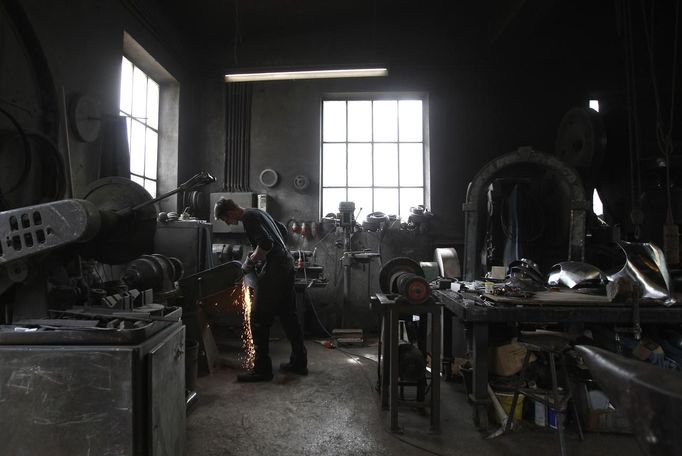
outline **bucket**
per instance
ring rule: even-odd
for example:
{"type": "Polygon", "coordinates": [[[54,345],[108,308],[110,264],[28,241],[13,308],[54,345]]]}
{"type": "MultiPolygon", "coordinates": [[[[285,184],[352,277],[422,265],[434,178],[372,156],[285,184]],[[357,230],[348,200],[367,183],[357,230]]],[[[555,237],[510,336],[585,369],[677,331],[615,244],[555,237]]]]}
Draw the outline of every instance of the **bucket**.
{"type": "Polygon", "coordinates": [[[537,426],[543,427],[547,426],[547,407],[543,401],[534,400],[534,421],[537,426]]]}
{"type": "Polygon", "coordinates": [[[186,343],[185,370],[185,389],[191,391],[195,390],[198,373],[198,359],[199,345],[198,341],[187,340],[186,343]]]}
{"type": "MultiPolygon", "coordinates": [[[[511,409],[514,393],[503,393],[497,392],[495,394],[507,416],[508,416],[511,409]]],[[[525,397],[524,395],[520,393],[517,402],[513,418],[514,422],[518,422],[522,420],[523,412],[523,408],[525,397]]]]}

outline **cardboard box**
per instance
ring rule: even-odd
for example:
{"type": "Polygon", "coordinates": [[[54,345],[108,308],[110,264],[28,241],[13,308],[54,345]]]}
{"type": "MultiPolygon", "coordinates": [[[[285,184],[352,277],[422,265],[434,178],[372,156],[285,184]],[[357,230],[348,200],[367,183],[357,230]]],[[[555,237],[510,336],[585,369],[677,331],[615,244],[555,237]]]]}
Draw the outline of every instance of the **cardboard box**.
{"type": "MultiPolygon", "coordinates": [[[[515,341],[511,343],[491,349],[489,355],[489,364],[491,373],[500,376],[510,376],[519,373],[522,367],[527,350],[524,346],[515,341]]],[[[535,354],[531,354],[529,362],[534,362],[536,358],[535,354]]]]}

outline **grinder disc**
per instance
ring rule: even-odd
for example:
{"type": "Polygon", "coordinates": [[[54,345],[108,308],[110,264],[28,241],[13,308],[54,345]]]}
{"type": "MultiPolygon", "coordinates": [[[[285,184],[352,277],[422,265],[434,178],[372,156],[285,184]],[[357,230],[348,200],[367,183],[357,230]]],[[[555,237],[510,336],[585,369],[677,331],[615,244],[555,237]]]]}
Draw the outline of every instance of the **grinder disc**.
{"type": "MultiPolygon", "coordinates": [[[[138,209],[131,217],[121,221],[108,231],[100,233],[91,243],[89,250],[93,258],[105,264],[121,264],[126,263],[145,253],[151,253],[153,249],[153,241],[156,228],[156,221],[158,209],[156,204],[138,209]]],[[[102,212],[114,212],[135,206],[139,204],[152,199],[151,195],[140,185],[128,179],[120,177],[106,177],[93,182],[85,189],[82,198],[94,204],[102,212]]]]}
{"type": "Polygon", "coordinates": [[[387,294],[392,293],[393,278],[400,273],[409,272],[424,278],[424,273],[418,262],[407,257],[398,257],[386,262],[379,272],[379,285],[382,292],[387,294]]]}

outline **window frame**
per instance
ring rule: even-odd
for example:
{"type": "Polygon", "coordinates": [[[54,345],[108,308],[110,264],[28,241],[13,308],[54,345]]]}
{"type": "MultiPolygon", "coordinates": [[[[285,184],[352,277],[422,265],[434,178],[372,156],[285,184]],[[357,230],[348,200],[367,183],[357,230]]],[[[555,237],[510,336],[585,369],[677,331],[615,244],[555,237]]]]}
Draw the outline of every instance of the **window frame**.
{"type": "Polygon", "coordinates": [[[324,207],[324,190],[329,189],[344,189],[347,201],[349,189],[370,189],[372,201],[372,210],[366,213],[377,211],[375,207],[375,189],[395,189],[398,194],[397,205],[399,214],[405,221],[410,214],[401,214],[401,189],[421,189],[423,205],[429,207],[429,193],[430,183],[428,177],[430,173],[430,166],[428,136],[428,96],[422,92],[372,92],[370,93],[347,93],[325,94],[320,100],[320,149],[319,154],[320,164],[319,205],[318,212],[322,218],[326,215],[323,211],[324,207]],[[396,110],[397,137],[395,141],[381,141],[375,140],[374,111],[374,101],[421,101],[422,105],[421,123],[422,133],[422,141],[400,141],[399,109],[396,110]],[[348,146],[352,144],[371,144],[371,186],[348,186],[349,175],[348,146]],[[398,155],[397,162],[397,185],[375,185],[375,171],[374,160],[375,148],[376,144],[395,144],[398,155]],[[349,141],[348,134],[348,119],[349,113],[348,104],[352,101],[370,101],[372,105],[371,112],[371,139],[367,141],[349,141]],[[422,168],[421,185],[401,185],[400,176],[400,149],[402,144],[421,144],[422,168]],[[345,185],[325,185],[324,178],[324,150],[325,144],[343,144],[345,148],[345,185]],[[325,113],[324,104],[328,101],[345,101],[345,141],[325,141],[324,134],[324,117],[325,113]]]}
{"type": "MultiPolygon", "coordinates": [[[[120,56],[125,56],[155,81],[159,84],[159,111],[158,126],[157,185],[157,194],[165,194],[171,192],[177,188],[179,179],[180,96],[180,83],[174,74],[169,69],[180,70],[176,63],[168,55],[160,54],[161,60],[149,53],[128,31],[123,30],[123,44],[120,56]],[[170,65],[168,69],[164,65],[170,65]]],[[[178,194],[174,194],[163,199],[157,203],[160,210],[168,212],[182,210],[178,201],[178,194]]],[[[152,49],[159,49],[152,43],[148,43],[152,49]]],[[[119,57],[119,68],[122,61],[119,57]]],[[[120,79],[117,85],[120,89],[120,79]]]]}
{"type": "Polygon", "coordinates": [[[132,159],[132,130],[133,122],[136,122],[144,128],[145,134],[145,143],[143,155],[143,174],[133,172],[131,167],[130,172],[131,180],[135,181],[134,176],[143,181],[142,185],[149,192],[149,188],[145,185],[147,181],[153,182],[154,190],[151,197],[157,197],[159,188],[159,166],[160,144],[160,134],[161,126],[160,122],[161,86],[161,82],[156,79],[135,62],[134,58],[132,58],[124,52],[121,59],[121,88],[123,84],[123,69],[124,59],[128,61],[132,67],[131,76],[131,90],[130,113],[125,112],[121,107],[121,101],[119,96],[119,115],[126,117],[127,130],[128,136],[128,149],[132,159]],[[145,77],[146,86],[145,89],[145,112],[148,117],[137,117],[133,115],[134,97],[134,93],[133,86],[135,69],[138,69],[145,77]],[[154,162],[156,166],[153,179],[147,171],[148,147],[146,138],[148,129],[156,134],[156,146],[154,162]],[[149,85],[150,81],[157,85],[156,128],[149,124],[149,85]]]}

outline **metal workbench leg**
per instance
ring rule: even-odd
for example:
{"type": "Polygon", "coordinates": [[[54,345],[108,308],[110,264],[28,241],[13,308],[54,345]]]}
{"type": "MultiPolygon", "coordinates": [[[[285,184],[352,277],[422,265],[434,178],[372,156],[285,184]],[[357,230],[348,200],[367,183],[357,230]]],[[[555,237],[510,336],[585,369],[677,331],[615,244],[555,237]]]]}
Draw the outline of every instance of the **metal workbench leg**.
{"type": "Polygon", "coordinates": [[[486,429],[488,424],[487,405],[489,400],[487,388],[488,384],[488,359],[489,327],[487,323],[473,322],[473,379],[472,383],[473,389],[473,393],[471,399],[474,404],[474,424],[481,429],[486,429]]]}
{"type": "Polygon", "coordinates": [[[563,425],[564,427],[564,422],[562,414],[562,409],[558,392],[558,385],[556,363],[554,354],[550,352],[549,355],[552,383],[553,399],[553,406],[555,413],[556,424],[559,437],[561,456],[567,456],[566,444],[565,439],[563,425]]]}
{"type": "Polygon", "coordinates": [[[381,348],[383,361],[380,367],[381,371],[380,382],[381,402],[382,410],[389,410],[389,396],[390,374],[390,346],[391,342],[388,330],[390,322],[389,319],[389,313],[385,311],[381,313],[381,348]]]}
{"type": "Polygon", "coordinates": [[[430,431],[433,433],[440,433],[440,396],[441,344],[441,334],[442,312],[442,308],[438,308],[431,313],[432,348],[431,369],[431,414],[430,431]]]}
{"type": "Polygon", "coordinates": [[[400,428],[398,424],[398,404],[399,402],[398,393],[398,330],[399,312],[394,309],[389,310],[390,319],[389,330],[390,352],[390,388],[389,397],[390,403],[389,407],[390,419],[390,430],[393,432],[400,432],[400,428]]]}

